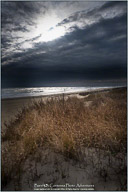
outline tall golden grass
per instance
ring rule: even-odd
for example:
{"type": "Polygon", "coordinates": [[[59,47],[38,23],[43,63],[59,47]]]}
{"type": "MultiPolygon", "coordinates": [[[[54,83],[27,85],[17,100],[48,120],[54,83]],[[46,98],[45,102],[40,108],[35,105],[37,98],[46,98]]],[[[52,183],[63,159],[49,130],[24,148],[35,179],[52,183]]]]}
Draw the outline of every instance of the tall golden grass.
{"type": "Polygon", "coordinates": [[[127,112],[126,105],[126,90],[115,90],[108,92],[102,92],[91,94],[86,98],[80,99],[74,98],[70,98],[63,102],[63,99],[49,101],[45,104],[41,101],[37,103],[36,101],[31,107],[23,109],[21,113],[17,116],[15,121],[10,123],[6,130],[2,135],[2,184],[6,185],[9,180],[15,175],[20,173],[21,168],[22,164],[27,157],[32,154],[36,151],[41,147],[45,147],[52,148],[56,152],[62,153],[64,155],[68,158],[73,158],[79,160],[80,151],[84,147],[92,147],[110,151],[113,155],[119,152],[126,153],[127,132],[127,128],[126,124],[127,120],[126,116],[127,112]],[[91,101],[93,102],[88,106],[86,106],[86,102],[91,101]]]}

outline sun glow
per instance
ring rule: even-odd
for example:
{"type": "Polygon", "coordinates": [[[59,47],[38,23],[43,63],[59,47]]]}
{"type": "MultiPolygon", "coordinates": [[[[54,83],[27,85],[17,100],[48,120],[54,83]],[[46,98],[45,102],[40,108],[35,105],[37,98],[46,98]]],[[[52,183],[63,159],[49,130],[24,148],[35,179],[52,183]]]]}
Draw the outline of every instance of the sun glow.
{"type": "Polygon", "coordinates": [[[38,20],[36,28],[33,30],[33,34],[35,37],[38,36],[40,37],[36,39],[36,42],[45,42],[52,41],[60,37],[65,35],[66,31],[66,29],[62,26],[57,26],[60,21],[61,21],[57,16],[53,14],[53,16],[52,17],[46,16],[42,21],[42,18],[41,18],[38,20]]]}
{"type": "Polygon", "coordinates": [[[65,32],[65,28],[63,27],[56,27],[52,28],[47,31],[41,35],[40,40],[46,42],[54,40],[62,36],[64,36],[65,32]]]}

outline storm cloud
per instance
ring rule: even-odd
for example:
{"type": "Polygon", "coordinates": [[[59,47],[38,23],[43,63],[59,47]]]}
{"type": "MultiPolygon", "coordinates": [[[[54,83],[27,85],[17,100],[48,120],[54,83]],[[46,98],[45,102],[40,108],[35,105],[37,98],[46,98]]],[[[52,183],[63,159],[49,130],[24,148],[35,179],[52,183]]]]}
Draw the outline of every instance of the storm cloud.
{"type": "Polygon", "coordinates": [[[93,80],[126,79],[127,51],[127,2],[121,2],[116,2],[2,2],[2,59],[2,86],[7,87],[42,86],[49,80],[52,87],[52,82],[56,80],[57,81],[64,79],[70,80],[71,79],[78,81],[82,79],[88,80],[93,80]]]}

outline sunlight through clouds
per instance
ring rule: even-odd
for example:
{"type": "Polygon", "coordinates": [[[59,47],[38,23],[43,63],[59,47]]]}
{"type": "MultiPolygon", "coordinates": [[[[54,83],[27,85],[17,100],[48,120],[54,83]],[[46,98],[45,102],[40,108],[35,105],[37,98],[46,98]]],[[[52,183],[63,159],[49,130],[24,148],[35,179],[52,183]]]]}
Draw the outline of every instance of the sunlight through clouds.
{"type": "Polygon", "coordinates": [[[46,42],[54,40],[62,36],[64,36],[64,35],[66,32],[64,27],[55,27],[53,28],[42,34],[42,35],[39,39],[39,41],[43,41],[46,42]]]}

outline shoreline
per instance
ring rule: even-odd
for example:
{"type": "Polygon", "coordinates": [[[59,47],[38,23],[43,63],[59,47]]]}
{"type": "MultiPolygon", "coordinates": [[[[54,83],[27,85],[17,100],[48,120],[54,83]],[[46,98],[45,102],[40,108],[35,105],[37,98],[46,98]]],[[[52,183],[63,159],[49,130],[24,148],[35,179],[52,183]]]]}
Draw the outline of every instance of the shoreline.
{"type": "Polygon", "coordinates": [[[69,95],[76,94],[84,93],[87,94],[91,94],[99,92],[109,91],[115,89],[113,90],[118,89],[126,88],[127,90],[127,86],[121,86],[117,87],[113,87],[101,88],[101,87],[96,90],[97,89],[87,90],[87,91],[85,90],[73,92],[67,92],[67,93],[65,92],[52,94],[35,96],[27,96],[19,97],[5,98],[1,98],[1,101],[10,100],[27,99],[41,98],[44,97],[42,98],[49,97],[56,97],[63,96],[63,94],[67,96],[69,95]]]}

